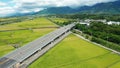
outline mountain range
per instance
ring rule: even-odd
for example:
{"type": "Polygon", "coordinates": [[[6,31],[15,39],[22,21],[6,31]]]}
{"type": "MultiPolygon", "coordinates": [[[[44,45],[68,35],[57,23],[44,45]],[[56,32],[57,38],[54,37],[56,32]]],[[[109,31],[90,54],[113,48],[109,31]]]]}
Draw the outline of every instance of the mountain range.
{"type": "Polygon", "coordinates": [[[37,13],[40,14],[65,14],[78,13],[82,13],[95,14],[120,14],[120,0],[117,0],[117,1],[105,3],[99,3],[92,6],[84,6],[75,8],[67,7],[69,6],[61,7],[55,7],[47,8],[37,13]]]}
{"type": "Polygon", "coordinates": [[[81,6],[76,8],[72,8],[67,6],[61,7],[53,7],[47,8],[43,10],[38,12],[26,13],[20,14],[22,13],[16,13],[9,16],[18,16],[33,15],[43,15],[58,14],[83,14],[81,13],[86,14],[120,14],[120,0],[116,0],[118,1],[103,3],[98,3],[92,6],[81,6]]]}

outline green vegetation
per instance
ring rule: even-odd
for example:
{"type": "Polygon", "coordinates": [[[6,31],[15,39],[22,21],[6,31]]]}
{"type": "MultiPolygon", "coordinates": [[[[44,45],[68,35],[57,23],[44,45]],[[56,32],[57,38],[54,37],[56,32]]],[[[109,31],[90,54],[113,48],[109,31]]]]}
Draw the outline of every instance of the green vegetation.
{"type": "Polygon", "coordinates": [[[91,26],[81,25],[83,24],[78,24],[76,25],[76,29],[77,29],[83,32],[83,34],[86,34],[92,37],[92,38],[88,40],[90,40],[94,42],[98,43],[104,46],[112,49],[120,52],[120,33],[119,35],[120,31],[119,28],[120,30],[120,25],[108,25],[100,22],[98,23],[94,22],[89,25],[91,26]]]}
{"type": "MultiPolygon", "coordinates": [[[[120,57],[119,55],[98,46],[90,42],[88,42],[82,39],[75,36],[76,35],[71,34],[61,42],[58,44],[48,52],[33,63],[28,67],[31,68],[120,68],[120,57]]],[[[40,18],[25,20],[20,22],[20,21],[16,23],[9,23],[2,25],[0,25],[0,57],[22,46],[36,39],[37,38],[42,36],[56,29],[58,26],[54,25],[57,24],[63,26],[69,24],[74,21],[78,19],[77,18],[81,17],[82,19],[86,19],[87,14],[83,15],[83,17],[78,15],[72,16],[74,15],[58,16],[59,18],[54,17],[50,18],[47,19],[42,17],[40,18]],[[53,22],[55,23],[52,23],[53,22]]],[[[106,25],[102,23],[98,24],[99,23],[93,23],[92,26],[88,27],[87,27],[83,25],[77,25],[76,28],[82,30],[84,34],[83,34],[85,38],[89,39],[98,43],[102,43],[102,45],[109,47],[118,51],[120,50],[119,46],[115,45],[112,43],[106,42],[105,40],[119,44],[120,44],[119,40],[119,26],[117,25],[106,25]],[[109,31],[109,36],[108,34],[109,31]]],[[[92,15],[94,16],[88,16],[89,18],[93,18],[91,17],[98,19],[99,17],[92,15]]],[[[119,17],[115,16],[118,18],[112,19],[118,21],[119,17]]],[[[4,21],[4,19],[0,19],[3,21],[4,21]]],[[[112,18],[107,19],[108,20],[112,18]]],[[[11,19],[14,20],[16,19],[11,19]]],[[[101,17],[100,19],[102,19],[101,17]]],[[[8,20],[9,22],[9,19],[8,20]]]]}
{"type": "Polygon", "coordinates": [[[66,22],[71,21],[71,19],[59,18],[49,18],[51,19],[55,22],[59,22],[63,23],[66,22]]]}
{"type": "Polygon", "coordinates": [[[0,25],[2,25],[14,23],[20,22],[26,20],[28,20],[28,17],[24,16],[25,17],[12,17],[4,18],[0,18],[0,25]]]}
{"type": "Polygon", "coordinates": [[[40,58],[34,62],[34,63],[29,66],[29,68],[105,68],[109,67],[114,68],[120,68],[119,63],[117,65],[116,62],[119,62],[120,62],[119,59],[120,59],[119,55],[116,54],[112,52],[100,47],[93,44],[82,39],[75,36],[75,35],[72,34],[70,35],[61,42],[58,44],[52,49],[40,58]]]}
{"type": "Polygon", "coordinates": [[[30,20],[17,23],[8,24],[0,26],[0,57],[10,52],[11,51],[15,50],[15,49],[28,43],[29,42],[30,42],[36,39],[37,38],[42,36],[56,29],[56,26],[55,24],[44,18],[39,18],[31,20],[30,20]],[[55,27],[55,28],[51,28],[51,27],[55,27]],[[43,28],[40,27],[45,27],[43,28]],[[8,31],[5,30],[10,30],[8,31]]]}
{"type": "Polygon", "coordinates": [[[47,18],[52,22],[53,22],[58,25],[61,26],[67,25],[75,21],[74,19],[70,19],[62,18],[56,18],[52,17],[54,18],[47,18]]]}
{"type": "Polygon", "coordinates": [[[14,30],[19,29],[17,30],[22,29],[30,29],[35,28],[48,27],[56,27],[56,25],[48,20],[44,18],[35,18],[37,19],[23,21],[21,22],[9,24],[1,26],[0,27],[0,31],[3,30],[1,31],[6,30],[14,30]]]}
{"type": "Polygon", "coordinates": [[[108,21],[120,21],[120,14],[72,14],[70,15],[54,15],[57,17],[61,18],[74,19],[106,19],[108,21]]]}
{"type": "Polygon", "coordinates": [[[79,24],[76,25],[76,29],[78,29],[82,31],[84,33],[91,35],[95,37],[100,38],[104,40],[118,44],[120,44],[120,32],[119,28],[120,30],[120,25],[108,25],[100,22],[98,23],[94,22],[90,24],[90,26],[83,25],[79,24]]]}

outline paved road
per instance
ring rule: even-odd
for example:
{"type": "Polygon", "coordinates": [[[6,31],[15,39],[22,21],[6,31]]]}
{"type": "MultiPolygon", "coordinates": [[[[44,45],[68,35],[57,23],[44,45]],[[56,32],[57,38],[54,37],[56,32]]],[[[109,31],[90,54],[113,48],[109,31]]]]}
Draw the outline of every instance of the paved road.
{"type": "Polygon", "coordinates": [[[55,40],[62,35],[70,30],[71,30],[71,28],[75,26],[74,22],[73,24],[68,25],[60,28],[42,37],[37,39],[32,42],[31,42],[24,46],[20,48],[19,48],[12,52],[8,54],[1,58],[0,59],[0,68],[13,68],[11,67],[17,63],[20,63],[24,61],[24,60],[28,58],[38,51],[42,49],[53,41],[55,40]]]}

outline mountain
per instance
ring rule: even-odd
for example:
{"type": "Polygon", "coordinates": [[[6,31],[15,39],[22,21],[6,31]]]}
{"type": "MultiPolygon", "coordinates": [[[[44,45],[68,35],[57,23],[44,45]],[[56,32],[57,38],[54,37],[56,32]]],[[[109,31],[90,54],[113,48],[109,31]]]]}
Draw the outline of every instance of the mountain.
{"type": "Polygon", "coordinates": [[[69,7],[65,6],[66,7],[53,7],[45,9],[39,12],[39,14],[65,14],[74,13],[75,11],[76,10],[69,7]]]}
{"type": "Polygon", "coordinates": [[[32,12],[28,13],[14,13],[9,15],[9,17],[21,16],[33,15],[38,14],[37,12],[32,12]]]}
{"type": "Polygon", "coordinates": [[[14,13],[6,16],[4,17],[13,16],[19,16],[34,15],[43,15],[58,14],[77,14],[81,13],[85,14],[83,13],[90,14],[120,14],[120,0],[116,0],[118,1],[103,3],[99,3],[92,6],[81,6],[76,8],[72,8],[67,6],[61,7],[53,7],[47,8],[41,11],[37,12],[23,13],[14,13]]]}
{"type": "Polygon", "coordinates": [[[120,0],[117,1],[105,3],[99,3],[92,6],[84,6],[76,8],[73,8],[75,9],[66,6],[64,7],[53,7],[45,9],[39,12],[38,14],[64,14],[77,13],[82,13],[95,14],[120,14],[120,0]]]}
{"type": "Polygon", "coordinates": [[[105,3],[101,3],[91,6],[85,6],[84,9],[80,9],[84,7],[79,8],[80,10],[80,13],[90,13],[94,14],[92,13],[103,14],[120,14],[120,0],[117,0],[119,1],[105,3]]]}

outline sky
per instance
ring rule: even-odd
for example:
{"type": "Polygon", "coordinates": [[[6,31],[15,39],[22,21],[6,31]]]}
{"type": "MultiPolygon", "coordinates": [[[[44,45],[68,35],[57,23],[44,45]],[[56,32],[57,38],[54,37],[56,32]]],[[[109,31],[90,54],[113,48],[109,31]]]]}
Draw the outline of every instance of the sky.
{"type": "Polygon", "coordinates": [[[24,13],[37,12],[42,10],[46,8],[53,7],[59,7],[68,6],[72,8],[78,7],[81,6],[91,6],[98,3],[102,3],[114,1],[116,0],[0,0],[0,17],[9,15],[17,13],[24,13]]]}

